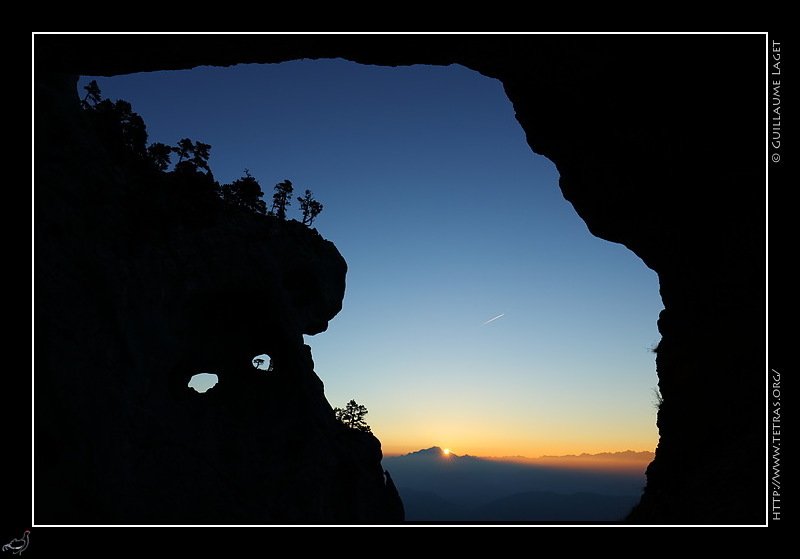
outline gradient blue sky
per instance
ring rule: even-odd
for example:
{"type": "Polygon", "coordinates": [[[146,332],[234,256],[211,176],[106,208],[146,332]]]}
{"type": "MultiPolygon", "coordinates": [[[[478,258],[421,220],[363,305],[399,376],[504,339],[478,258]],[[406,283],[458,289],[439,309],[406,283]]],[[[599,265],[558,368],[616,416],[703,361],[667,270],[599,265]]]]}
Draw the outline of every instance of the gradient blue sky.
{"type": "MultiPolygon", "coordinates": [[[[104,97],[129,100],[148,126],[149,141],[174,145],[184,137],[211,144],[210,167],[219,183],[231,182],[250,170],[270,199],[275,183],[290,179],[298,196],[308,187],[325,208],[313,224],[324,237],[334,242],[349,265],[344,307],[325,333],[306,338],[330,404],[342,408],[352,398],[370,410],[366,418],[387,456],[440,445],[458,454],[483,456],[572,454],[654,449],[658,439],[653,390],[658,386],[652,348],[660,339],[655,322],[662,307],[656,275],[625,247],[595,238],[561,194],[555,165],[531,151],[500,82],[459,66],[372,67],[335,59],[150,73],[97,79],[104,97]]],[[[300,217],[295,200],[288,217],[300,217]]],[[[79,95],[90,78],[81,78],[79,95]]]]}

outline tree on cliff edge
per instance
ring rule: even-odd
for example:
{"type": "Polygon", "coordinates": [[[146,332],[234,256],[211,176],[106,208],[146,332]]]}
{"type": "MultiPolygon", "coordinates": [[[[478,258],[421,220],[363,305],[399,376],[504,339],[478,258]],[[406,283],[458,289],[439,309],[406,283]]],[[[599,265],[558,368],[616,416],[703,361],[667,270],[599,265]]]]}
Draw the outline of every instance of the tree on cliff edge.
{"type": "Polygon", "coordinates": [[[304,197],[298,197],[297,199],[300,203],[300,207],[303,218],[302,223],[310,226],[313,222],[317,215],[321,212],[323,208],[322,204],[315,200],[311,191],[307,189],[304,197]]]}
{"type": "Polygon", "coordinates": [[[187,138],[179,140],[177,147],[172,148],[174,152],[178,154],[179,159],[176,164],[176,168],[184,166],[190,167],[196,171],[205,170],[210,176],[211,172],[208,162],[211,146],[198,141],[194,142],[187,138]]]}
{"type": "Polygon", "coordinates": [[[269,213],[281,219],[286,219],[286,209],[291,203],[291,195],[293,191],[292,183],[288,179],[275,185],[274,190],[272,207],[269,213]]]}
{"type": "Polygon", "coordinates": [[[367,433],[371,433],[371,429],[364,420],[364,417],[368,412],[365,406],[357,404],[354,399],[347,403],[346,409],[334,408],[335,418],[348,427],[367,433]]]}
{"type": "Polygon", "coordinates": [[[258,213],[262,214],[266,213],[266,203],[261,198],[264,194],[258,182],[246,168],[244,176],[230,184],[223,185],[221,189],[221,197],[228,203],[246,208],[258,213]]]}
{"type": "Polygon", "coordinates": [[[92,80],[88,85],[84,86],[84,90],[87,92],[81,103],[83,108],[90,109],[97,105],[102,100],[100,88],[96,80],[92,80]]]}

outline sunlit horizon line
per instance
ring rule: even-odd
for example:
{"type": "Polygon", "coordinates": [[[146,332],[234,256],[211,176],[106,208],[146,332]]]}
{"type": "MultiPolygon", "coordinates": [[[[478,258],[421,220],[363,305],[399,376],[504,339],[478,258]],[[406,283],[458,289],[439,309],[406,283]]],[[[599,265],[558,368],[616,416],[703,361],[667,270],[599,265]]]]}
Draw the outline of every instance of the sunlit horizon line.
{"type": "Polygon", "coordinates": [[[630,453],[654,455],[655,449],[634,450],[630,448],[623,450],[618,450],[594,452],[578,452],[558,454],[540,454],[535,456],[531,456],[519,454],[487,455],[465,453],[461,455],[450,447],[443,447],[436,445],[427,448],[421,448],[404,452],[400,451],[383,452],[383,458],[403,456],[435,448],[439,448],[441,454],[458,457],[467,456],[478,458],[502,460],[522,459],[529,460],[533,460],[553,458],[575,458],[605,456],[630,453]]]}

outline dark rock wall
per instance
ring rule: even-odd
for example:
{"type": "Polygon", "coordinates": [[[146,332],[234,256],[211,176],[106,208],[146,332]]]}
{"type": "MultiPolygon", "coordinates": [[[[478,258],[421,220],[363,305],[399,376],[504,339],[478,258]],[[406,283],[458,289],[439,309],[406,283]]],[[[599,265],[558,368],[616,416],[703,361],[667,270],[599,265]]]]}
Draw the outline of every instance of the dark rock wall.
{"type": "Polygon", "coordinates": [[[322,332],[341,309],[347,265],[334,245],[303,224],[228,209],[216,197],[199,197],[133,168],[101,143],[78,106],[76,78],[61,75],[40,79],[36,93],[35,294],[35,519],[38,524],[290,524],[399,522],[397,490],[386,488],[378,439],[340,425],[328,404],[303,335],[322,332]],[[216,372],[220,382],[203,395],[187,386],[192,374],[216,372]],[[272,357],[273,371],[255,370],[251,360],[264,352],[272,357]]]}
{"type": "MultiPolygon", "coordinates": [[[[626,245],[658,274],[664,309],[657,321],[663,338],[658,346],[657,369],[663,402],[658,415],[660,440],[642,501],[629,520],[644,523],[760,523],[764,520],[763,413],[765,342],[765,270],[764,71],[765,38],[759,35],[625,36],[313,36],[236,35],[207,37],[39,36],[35,64],[40,71],[83,75],[110,75],[140,71],[311,58],[343,58],[366,64],[459,64],[501,80],[533,150],[557,164],[562,192],[596,236],[626,245]]],[[[157,345],[171,344],[186,319],[182,308],[169,313],[154,333],[151,318],[124,328],[142,330],[135,333],[116,331],[105,326],[116,321],[107,305],[98,303],[94,312],[100,348],[117,336],[120,350],[132,339],[157,345]]],[[[120,356],[108,354],[80,366],[98,375],[120,356]]],[[[60,347],[79,343],[54,325],[42,348],[57,340],[60,347]]],[[[105,284],[98,280],[93,289],[77,290],[90,309],[105,284]]],[[[55,302],[70,292],[53,280],[44,286],[55,302]]],[[[71,158],[91,158],[89,146],[73,145],[71,158]]],[[[65,199],[76,197],[71,177],[58,194],[65,199]]],[[[72,109],[58,96],[51,111],[67,114],[72,109]]],[[[147,266],[168,266],[170,261],[150,256],[147,266]]],[[[53,261],[36,273],[59,275],[53,261]]],[[[151,355],[146,367],[163,365],[162,355],[151,355]]],[[[62,360],[81,349],[74,345],[59,352],[62,360]]],[[[47,211],[61,214],[63,205],[51,204],[47,211]]],[[[36,217],[45,227],[57,216],[40,217],[36,217]]],[[[124,178],[111,174],[111,184],[124,178]]],[[[90,240],[95,231],[81,232],[90,240]]]]}

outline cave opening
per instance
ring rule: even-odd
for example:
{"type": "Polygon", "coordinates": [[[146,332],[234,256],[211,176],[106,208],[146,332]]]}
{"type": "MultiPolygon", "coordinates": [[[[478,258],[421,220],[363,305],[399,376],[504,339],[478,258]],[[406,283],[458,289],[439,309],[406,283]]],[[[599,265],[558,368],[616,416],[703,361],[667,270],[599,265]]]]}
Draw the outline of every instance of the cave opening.
{"type": "MultiPolygon", "coordinates": [[[[309,189],[325,206],[314,225],[321,235],[334,243],[348,262],[347,289],[343,309],[325,332],[307,339],[330,403],[335,406],[354,399],[370,408],[370,423],[388,455],[436,445],[475,455],[532,455],[655,449],[658,437],[651,395],[657,383],[652,346],[659,338],[655,322],[661,309],[656,275],[625,247],[594,238],[558,189],[558,171],[550,161],[532,152],[500,82],[459,66],[368,67],[339,59],[134,74],[107,78],[82,77],[78,88],[96,78],[105,97],[128,100],[147,125],[149,141],[173,145],[183,137],[211,144],[210,166],[219,182],[231,182],[248,172],[259,181],[269,204],[273,185],[290,178],[297,196],[309,189]]],[[[298,201],[292,201],[289,218],[297,219],[298,201]]]]}

